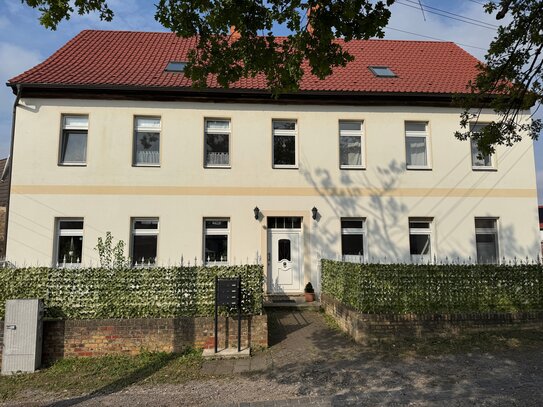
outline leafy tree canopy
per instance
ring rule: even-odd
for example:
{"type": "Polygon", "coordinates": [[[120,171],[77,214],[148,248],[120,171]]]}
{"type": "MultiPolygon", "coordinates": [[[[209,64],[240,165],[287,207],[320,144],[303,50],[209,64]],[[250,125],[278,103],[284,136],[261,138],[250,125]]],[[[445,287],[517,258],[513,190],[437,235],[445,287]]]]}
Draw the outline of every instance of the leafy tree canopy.
{"type": "MultiPolygon", "coordinates": [[[[192,79],[194,86],[205,87],[209,76],[214,75],[221,86],[226,87],[243,77],[264,74],[273,96],[297,91],[304,72],[302,62],[307,61],[311,73],[322,79],[331,74],[334,68],[346,65],[354,58],[334,40],[341,37],[346,41],[354,39],[382,38],[391,13],[389,9],[395,0],[234,0],[157,0],[155,19],[165,27],[183,37],[198,36],[198,45],[190,54],[184,74],[192,79]],[[286,27],[291,34],[278,38],[274,34],[274,28],[278,25],[286,27]]],[[[501,26],[485,57],[485,63],[480,65],[480,73],[471,85],[472,95],[457,98],[464,110],[461,116],[462,131],[455,133],[459,139],[475,138],[482,154],[493,153],[496,145],[512,145],[526,134],[536,139],[542,127],[540,120],[525,121],[520,114],[535,104],[539,106],[542,101],[543,2],[539,0],[502,0],[485,4],[485,10],[501,21],[507,15],[509,23],[501,26]],[[477,133],[471,131],[470,124],[478,120],[481,106],[489,106],[499,114],[497,119],[477,133]]],[[[109,21],[115,16],[105,0],[20,0],[41,12],[40,23],[47,28],[54,30],[62,20],[67,19],[74,13],[83,14],[97,12],[102,20],[109,21]]]]}

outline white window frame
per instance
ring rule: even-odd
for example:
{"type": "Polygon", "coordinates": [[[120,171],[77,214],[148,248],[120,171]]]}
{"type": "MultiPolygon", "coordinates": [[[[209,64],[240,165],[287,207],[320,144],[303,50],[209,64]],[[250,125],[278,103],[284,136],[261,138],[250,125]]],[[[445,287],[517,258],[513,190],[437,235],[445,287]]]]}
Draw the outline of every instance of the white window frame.
{"type": "Polygon", "coordinates": [[[429,121],[419,120],[408,120],[404,122],[404,131],[405,135],[404,137],[405,149],[406,165],[406,169],[413,170],[432,170],[431,151],[431,144],[429,128],[429,121]],[[408,164],[408,150],[407,148],[408,144],[407,142],[408,138],[425,138],[426,154],[426,165],[416,165],[408,164]],[[425,124],[426,129],[424,132],[420,131],[407,131],[407,123],[421,123],[425,124]]]}
{"type": "Polygon", "coordinates": [[[87,164],[88,147],[89,125],[89,114],[62,114],[61,117],[62,124],[59,147],[58,160],[58,166],[86,166],[87,164]],[[85,160],[80,162],[67,162],[63,161],[63,148],[65,133],[65,131],[70,131],[68,130],[86,131],[85,154],[85,160]],[[86,125],[71,125],[67,124],[67,118],[86,118],[86,125]]]}
{"type": "Polygon", "coordinates": [[[366,218],[360,217],[341,217],[340,220],[340,227],[342,221],[346,220],[353,221],[362,221],[362,228],[345,228],[341,227],[341,238],[344,235],[361,235],[363,240],[363,248],[364,254],[360,255],[343,255],[343,244],[341,243],[342,260],[346,262],[359,263],[365,262],[367,258],[368,254],[367,231],[366,222],[366,218]]]}
{"type": "Polygon", "coordinates": [[[80,237],[84,240],[84,217],[76,217],[72,218],[68,217],[69,218],[56,218],[56,234],[55,245],[54,262],[58,267],[69,268],[77,268],[81,267],[83,254],[83,245],[81,256],[78,263],[59,263],[58,260],[60,246],[59,241],[60,236],[67,236],[80,237]],[[65,221],[83,222],[83,229],[61,229],[60,224],[65,221]]]}
{"type": "Polygon", "coordinates": [[[475,233],[475,238],[476,260],[479,265],[478,257],[479,259],[477,248],[477,235],[480,234],[487,234],[485,235],[493,234],[495,235],[496,263],[480,263],[483,264],[500,264],[500,251],[499,228],[499,218],[497,217],[482,216],[480,217],[476,216],[474,219],[475,233]],[[490,220],[494,221],[495,227],[493,228],[476,228],[476,220],[490,220]]]}
{"type": "Polygon", "coordinates": [[[154,116],[138,115],[134,117],[133,125],[132,150],[132,166],[137,167],[160,167],[161,163],[162,141],[162,118],[159,116],[154,116]],[[138,163],[137,160],[136,137],[138,132],[159,133],[159,140],[158,163],[138,163]],[[138,126],[138,119],[143,119],[158,120],[159,122],[158,127],[146,126],[138,126]]]}
{"type": "MultiPolygon", "coordinates": [[[[496,171],[495,160],[495,154],[490,154],[489,157],[490,161],[490,165],[476,165],[474,162],[474,148],[479,152],[477,146],[476,140],[470,138],[470,154],[471,166],[473,171],[496,171]]],[[[489,123],[470,123],[470,131],[474,131],[475,126],[484,127],[489,123]]]]}
{"type": "Polygon", "coordinates": [[[339,151],[340,169],[366,169],[365,154],[365,143],[364,120],[338,120],[339,138],[338,140],[339,144],[339,151]],[[361,165],[349,165],[341,164],[341,137],[360,137],[360,149],[361,165]],[[356,123],[360,123],[360,130],[341,130],[341,123],[345,122],[356,123]]]}
{"type": "Polygon", "coordinates": [[[272,119],[272,167],[275,169],[297,169],[298,167],[298,120],[294,119],[272,119]],[[291,165],[275,164],[274,149],[275,144],[274,143],[275,136],[293,136],[295,139],[294,147],[295,149],[295,164],[291,165]],[[294,122],[295,126],[295,130],[290,130],[274,129],[273,126],[274,122],[294,122]]]}
{"type": "Polygon", "coordinates": [[[158,217],[132,217],[131,220],[130,250],[130,254],[131,262],[133,266],[147,266],[149,263],[138,264],[138,260],[134,258],[134,236],[157,236],[156,243],[156,256],[154,261],[155,262],[151,264],[156,266],[159,253],[159,239],[160,221],[158,217]],[[157,229],[136,229],[135,226],[137,221],[157,221],[157,229]]]}
{"type": "MultiPolygon", "coordinates": [[[[434,239],[435,235],[434,230],[434,219],[430,217],[408,217],[409,235],[409,241],[412,234],[413,235],[430,235],[430,255],[412,255],[410,252],[410,258],[413,263],[428,263],[433,264],[435,255],[435,244],[434,239]],[[411,225],[412,222],[429,223],[429,228],[412,228],[411,225]]],[[[411,247],[409,243],[409,249],[411,253],[411,247]]]]}
{"type": "Polygon", "coordinates": [[[231,119],[223,118],[205,118],[204,123],[204,168],[231,168],[232,156],[231,152],[232,148],[232,138],[231,123],[231,119]],[[207,138],[208,134],[228,134],[228,164],[209,164],[207,161],[207,138]],[[228,129],[208,129],[208,122],[215,121],[228,122],[228,129]]]}
{"type": "Polygon", "coordinates": [[[230,228],[231,230],[230,222],[230,218],[224,217],[207,217],[203,219],[203,236],[202,253],[202,257],[204,265],[209,266],[225,266],[229,265],[231,257],[231,249],[230,228]],[[227,239],[227,261],[208,261],[205,256],[206,246],[206,236],[214,236],[219,235],[221,236],[226,235],[227,239]],[[206,229],[206,221],[227,221],[227,228],[220,229],[218,228],[206,229]]]}

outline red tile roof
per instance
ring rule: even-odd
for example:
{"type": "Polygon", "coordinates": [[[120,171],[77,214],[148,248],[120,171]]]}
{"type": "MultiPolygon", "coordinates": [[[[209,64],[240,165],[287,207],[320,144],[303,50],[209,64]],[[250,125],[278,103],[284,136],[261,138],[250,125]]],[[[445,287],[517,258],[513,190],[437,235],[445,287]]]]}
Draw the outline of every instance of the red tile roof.
{"type": "MultiPolygon", "coordinates": [[[[182,39],[172,33],[160,32],[138,32],[86,30],[80,33],[42,63],[10,80],[9,85],[21,84],[101,86],[160,88],[190,87],[190,81],[180,73],[168,73],[164,71],[168,62],[186,60],[188,51],[197,43],[195,38],[182,39]]],[[[465,92],[467,83],[476,76],[478,60],[453,43],[447,42],[377,40],[354,40],[343,44],[344,48],[356,58],[344,68],[337,68],[332,75],[322,81],[307,72],[301,83],[301,91],[360,92],[365,93],[417,93],[448,94],[465,92]],[[396,78],[378,78],[371,73],[367,66],[387,66],[396,74],[396,78]]],[[[266,90],[266,80],[260,75],[254,78],[243,79],[232,85],[233,89],[266,90]]],[[[210,80],[209,88],[220,88],[216,81],[210,80]]]]}

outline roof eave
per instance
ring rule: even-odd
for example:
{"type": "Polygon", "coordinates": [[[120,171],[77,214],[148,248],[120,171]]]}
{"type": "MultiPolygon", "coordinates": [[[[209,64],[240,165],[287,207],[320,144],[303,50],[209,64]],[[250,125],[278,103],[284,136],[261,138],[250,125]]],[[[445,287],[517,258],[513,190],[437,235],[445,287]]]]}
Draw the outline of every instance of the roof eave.
{"type": "Polygon", "coordinates": [[[44,97],[57,97],[63,94],[71,98],[81,98],[86,94],[90,96],[94,94],[94,99],[99,93],[104,98],[114,98],[115,95],[122,96],[126,99],[143,98],[143,93],[147,95],[146,100],[150,100],[149,95],[155,95],[160,98],[165,97],[172,100],[176,97],[185,98],[221,98],[265,100],[276,103],[301,102],[305,100],[332,102],[372,100],[372,104],[377,104],[381,101],[387,104],[395,100],[417,100],[426,105],[454,105],[454,97],[463,94],[445,93],[411,92],[370,92],[348,91],[304,90],[294,93],[281,94],[278,98],[273,98],[272,93],[266,89],[215,88],[169,87],[135,86],[104,84],[99,85],[91,84],[64,84],[9,82],[7,84],[15,93],[17,84],[25,89],[27,94],[40,95],[44,97]],[[107,92],[107,97],[103,94],[103,92],[107,92]],[[139,96],[135,95],[136,91],[139,96]]]}

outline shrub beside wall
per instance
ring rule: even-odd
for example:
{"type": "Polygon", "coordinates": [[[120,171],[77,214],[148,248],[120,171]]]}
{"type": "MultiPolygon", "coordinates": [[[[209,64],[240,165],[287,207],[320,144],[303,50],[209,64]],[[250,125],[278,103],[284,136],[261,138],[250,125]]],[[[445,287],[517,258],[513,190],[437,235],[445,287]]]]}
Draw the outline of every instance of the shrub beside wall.
{"type": "Polygon", "coordinates": [[[440,313],[493,312],[515,312],[543,310],[543,265],[462,265],[456,264],[442,265],[384,264],[359,264],[322,260],[322,292],[363,313],[383,313],[396,314],[413,313],[417,314],[440,313]]]}
{"type": "Polygon", "coordinates": [[[0,269],[0,319],[4,318],[5,300],[16,298],[40,298],[44,300],[46,309],[46,317],[70,319],[145,318],[170,318],[184,316],[211,316],[214,311],[214,277],[242,277],[242,310],[244,314],[261,314],[263,297],[263,267],[259,265],[208,267],[170,267],[113,269],[93,268],[10,268],[0,269]]]}

